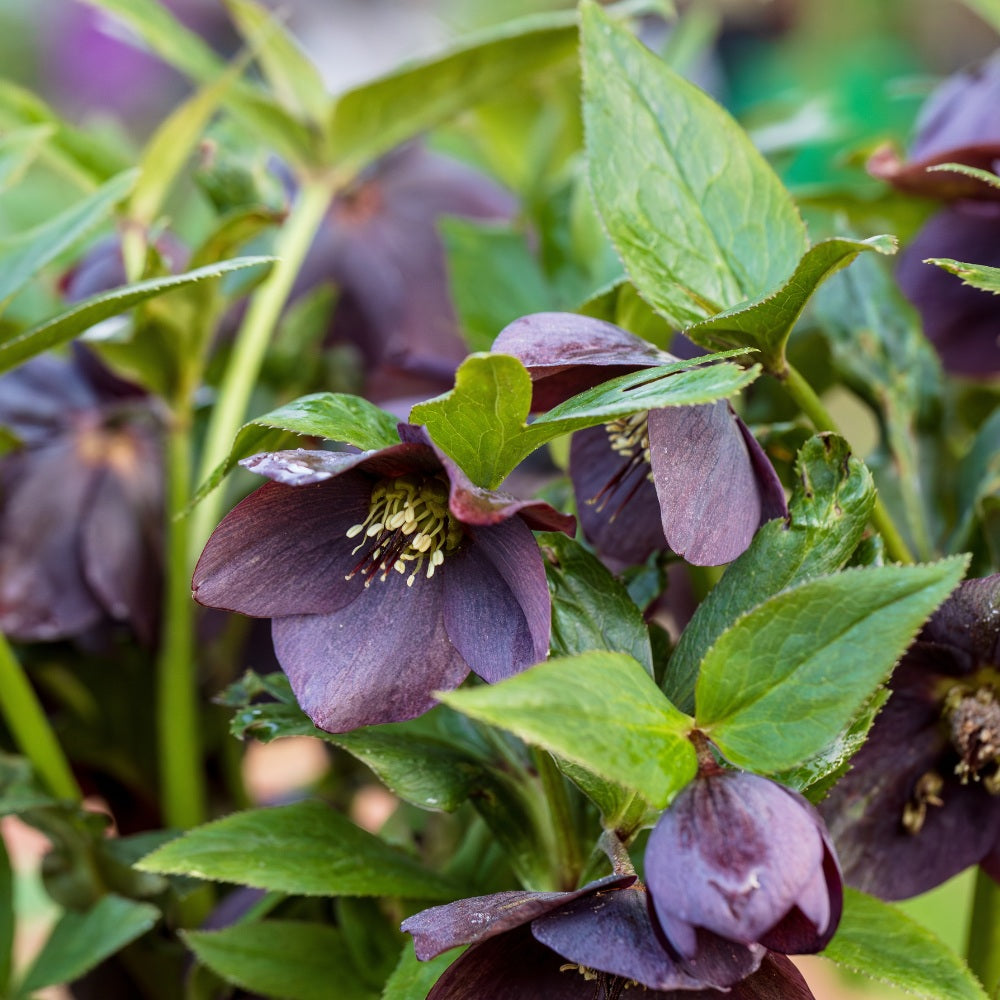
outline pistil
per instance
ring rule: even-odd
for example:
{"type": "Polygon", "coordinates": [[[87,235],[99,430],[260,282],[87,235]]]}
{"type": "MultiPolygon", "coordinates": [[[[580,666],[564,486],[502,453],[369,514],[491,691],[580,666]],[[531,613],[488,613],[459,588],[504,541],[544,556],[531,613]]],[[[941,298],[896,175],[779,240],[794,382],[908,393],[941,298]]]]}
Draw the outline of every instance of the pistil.
{"type": "Polygon", "coordinates": [[[350,580],[360,572],[367,588],[376,576],[385,582],[391,569],[403,574],[410,570],[406,585],[411,587],[422,571],[429,580],[447,555],[459,546],[463,536],[462,527],[449,511],[447,484],[437,476],[405,475],[380,481],[373,487],[368,516],[364,522],[352,526],[346,533],[348,538],[363,537],[351,554],[365,550],[359,562],[344,579],[350,580]]]}
{"type": "Polygon", "coordinates": [[[945,714],[949,724],[951,741],[960,759],[955,771],[964,785],[971,778],[977,782],[983,777],[985,788],[995,795],[998,788],[997,774],[1000,769],[1000,704],[992,687],[982,686],[973,692],[957,687],[950,692],[945,703],[945,714]],[[982,773],[989,767],[993,773],[987,776],[982,773]]]}

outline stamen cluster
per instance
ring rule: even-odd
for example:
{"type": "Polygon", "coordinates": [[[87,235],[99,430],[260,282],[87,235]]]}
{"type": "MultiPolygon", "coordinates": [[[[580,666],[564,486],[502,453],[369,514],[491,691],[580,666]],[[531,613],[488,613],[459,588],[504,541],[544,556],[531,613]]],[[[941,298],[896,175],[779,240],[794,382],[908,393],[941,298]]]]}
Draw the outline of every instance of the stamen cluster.
{"type": "Polygon", "coordinates": [[[363,535],[361,542],[351,552],[356,554],[367,546],[364,556],[344,579],[350,580],[360,571],[366,588],[377,575],[384,582],[392,568],[401,574],[406,573],[408,563],[412,564],[406,583],[411,587],[426,564],[425,576],[429,579],[443,562],[446,554],[456,549],[464,536],[460,524],[448,509],[448,485],[438,476],[421,476],[409,474],[377,482],[372,492],[368,516],[364,522],[351,526],[346,533],[348,539],[363,535]]]}
{"type": "Polygon", "coordinates": [[[597,505],[597,510],[603,510],[609,497],[619,485],[639,470],[644,470],[643,476],[635,485],[616,511],[612,519],[636,492],[643,481],[654,481],[650,461],[650,447],[648,427],[648,413],[644,411],[621,418],[617,418],[604,425],[612,450],[625,460],[596,496],[589,501],[597,505]]]}

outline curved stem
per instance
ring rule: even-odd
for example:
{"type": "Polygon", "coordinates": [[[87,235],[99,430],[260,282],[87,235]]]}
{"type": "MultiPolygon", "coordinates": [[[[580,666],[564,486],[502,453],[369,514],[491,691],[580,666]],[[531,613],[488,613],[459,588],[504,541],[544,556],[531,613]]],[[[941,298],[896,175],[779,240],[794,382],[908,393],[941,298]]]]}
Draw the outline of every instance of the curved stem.
{"type": "Polygon", "coordinates": [[[163,627],[158,669],[157,722],[162,806],[165,824],[189,828],[205,821],[206,798],[201,749],[201,731],[198,715],[198,684],[194,637],[194,606],[190,593],[189,522],[180,516],[190,499],[192,458],[189,413],[177,414],[168,432],[166,445],[167,493],[167,535],[163,627]]]}
{"type": "Polygon", "coordinates": [[[980,868],[977,872],[966,953],[969,966],[980,979],[991,997],[995,995],[1000,987],[1000,886],[980,868]]]}
{"type": "MultiPolygon", "coordinates": [[[[276,242],[275,252],[279,259],[266,279],[253,295],[237,336],[219,391],[206,434],[198,477],[199,484],[227,457],[238,429],[246,419],[247,407],[273,332],[299,269],[326,212],[334,191],[334,179],[327,177],[303,180],[297,200],[276,242]]],[[[204,499],[192,514],[190,533],[192,563],[219,519],[224,499],[223,491],[218,490],[204,499]]]]}
{"type": "MultiPolygon", "coordinates": [[[[790,364],[786,364],[786,369],[779,377],[789,394],[812,423],[817,431],[840,433],[837,425],[812,387],[800,373],[790,364]]],[[[914,563],[914,558],[907,544],[893,522],[880,497],[876,497],[875,505],[870,520],[884,540],[887,554],[896,562],[905,563],[914,563]]]]}
{"type": "Polygon", "coordinates": [[[31,763],[52,794],[58,798],[79,802],[82,798],[81,791],[46,715],[20,663],[4,636],[0,634],[0,710],[18,746],[31,763]]]}

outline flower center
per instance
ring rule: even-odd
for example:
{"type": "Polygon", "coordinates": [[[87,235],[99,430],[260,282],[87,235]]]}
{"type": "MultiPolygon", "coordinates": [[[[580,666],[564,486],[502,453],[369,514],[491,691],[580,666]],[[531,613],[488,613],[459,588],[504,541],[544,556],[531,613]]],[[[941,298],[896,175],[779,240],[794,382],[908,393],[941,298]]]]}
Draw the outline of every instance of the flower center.
{"type": "Polygon", "coordinates": [[[377,482],[372,491],[368,517],[363,523],[353,525],[346,533],[348,538],[363,537],[351,554],[365,550],[360,561],[344,579],[350,580],[360,572],[367,587],[377,575],[384,582],[392,568],[403,575],[410,570],[406,585],[411,587],[422,570],[429,580],[448,554],[457,548],[463,537],[462,527],[448,508],[448,485],[438,476],[404,475],[377,482]]]}
{"type": "MultiPolygon", "coordinates": [[[[633,980],[606,973],[575,963],[565,963],[559,967],[559,972],[576,971],[582,975],[585,981],[595,983],[595,991],[593,995],[593,1000],[618,1000],[624,991],[634,987],[639,988],[640,984],[633,980]]],[[[641,989],[645,992],[646,988],[642,985],[641,989]]]]}
{"type": "Polygon", "coordinates": [[[1000,704],[992,687],[982,685],[974,693],[956,686],[946,697],[944,713],[949,725],[951,742],[960,758],[955,770],[964,785],[971,778],[977,781],[983,778],[983,784],[991,794],[1000,794],[1000,704]],[[983,777],[982,772],[989,766],[993,768],[993,774],[983,777]]]}
{"type": "Polygon", "coordinates": [[[642,471],[642,476],[638,479],[612,515],[612,520],[636,493],[644,480],[652,482],[653,478],[650,462],[650,448],[648,430],[648,412],[642,412],[616,419],[606,424],[605,429],[612,450],[624,460],[612,476],[595,497],[587,502],[597,505],[598,511],[603,511],[611,494],[637,471],[642,471]]]}

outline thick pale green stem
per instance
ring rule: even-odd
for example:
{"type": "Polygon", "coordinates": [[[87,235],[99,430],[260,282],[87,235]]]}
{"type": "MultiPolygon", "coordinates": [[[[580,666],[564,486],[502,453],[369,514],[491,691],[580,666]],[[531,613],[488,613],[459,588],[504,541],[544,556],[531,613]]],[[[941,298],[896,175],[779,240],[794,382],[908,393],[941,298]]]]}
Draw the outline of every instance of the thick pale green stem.
{"type": "MultiPolygon", "coordinates": [[[[253,295],[236,339],[207,430],[198,477],[199,485],[227,456],[237,431],[247,417],[247,407],[270,340],[295,278],[329,205],[334,189],[334,179],[327,177],[303,180],[297,200],[277,239],[275,253],[279,258],[268,277],[253,295]]],[[[224,496],[221,490],[207,496],[191,516],[190,540],[192,560],[197,556],[220,517],[224,496]]]]}
{"type": "Polygon", "coordinates": [[[558,882],[563,889],[575,888],[583,861],[581,854],[572,807],[569,798],[566,780],[558,768],[553,758],[544,750],[532,749],[532,758],[539,776],[551,818],[553,839],[558,856],[558,882]]]}
{"type": "Polygon", "coordinates": [[[977,873],[967,948],[967,957],[969,965],[983,983],[990,997],[1000,995],[1000,886],[980,869],[977,873]]]}
{"type": "MultiPolygon", "coordinates": [[[[789,394],[812,423],[817,431],[840,433],[835,422],[812,387],[793,366],[787,365],[785,372],[779,377],[789,394]]],[[[881,499],[877,498],[870,520],[884,540],[887,554],[896,562],[905,563],[914,563],[914,558],[905,541],[893,522],[881,499]]]]}
{"type": "Polygon", "coordinates": [[[194,606],[190,592],[189,521],[178,516],[185,508],[191,496],[192,450],[188,414],[178,414],[167,435],[167,534],[163,634],[158,664],[157,721],[162,805],[165,824],[185,828],[197,825],[205,820],[206,798],[202,759],[198,704],[197,662],[194,639],[194,606]]]}
{"type": "Polygon", "coordinates": [[[20,750],[28,759],[51,793],[58,798],[79,802],[82,796],[71,769],[46,715],[20,663],[4,637],[0,634],[0,710],[20,750]]]}

